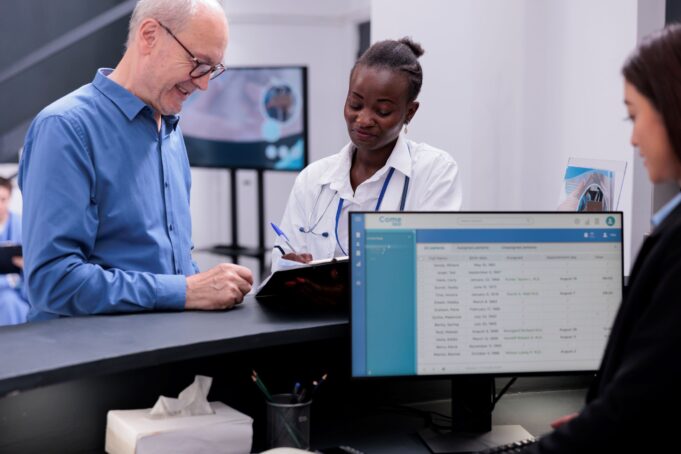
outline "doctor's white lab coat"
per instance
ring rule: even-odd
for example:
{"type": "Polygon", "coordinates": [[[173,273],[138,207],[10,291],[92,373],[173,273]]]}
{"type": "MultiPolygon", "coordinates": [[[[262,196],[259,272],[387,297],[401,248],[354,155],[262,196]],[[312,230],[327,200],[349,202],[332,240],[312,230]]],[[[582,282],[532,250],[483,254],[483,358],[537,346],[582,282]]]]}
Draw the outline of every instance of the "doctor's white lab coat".
{"type": "MultiPolygon", "coordinates": [[[[395,170],[387,186],[379,211],[399,211],[406,177],[409,177],[404,211],[459,211],[462,203],[462,193],[458,165],[448,153],[428,145],[411,141],[401,134],[385,166],[370,178],[358,186],[354,194],[350,182],[350,169],[355,146],[350,142],[338,153],[310,164],[298,175],[288,201],[280,227],[289,239],[291,244],[299,253],[309,252],[315,260],[348,255],[348,212],[353,211],[374,211],[391,166],[395,170]],[[344,199],[340,216],[336,222],[340,198],[344,199]]],[[[291,262],[281,259],[281,252],[274,247],[272,258],[272,271],[285,267],[291,262]]],[[[275,242],[288,253],[290,249],[279,236],[275,242]]]]}

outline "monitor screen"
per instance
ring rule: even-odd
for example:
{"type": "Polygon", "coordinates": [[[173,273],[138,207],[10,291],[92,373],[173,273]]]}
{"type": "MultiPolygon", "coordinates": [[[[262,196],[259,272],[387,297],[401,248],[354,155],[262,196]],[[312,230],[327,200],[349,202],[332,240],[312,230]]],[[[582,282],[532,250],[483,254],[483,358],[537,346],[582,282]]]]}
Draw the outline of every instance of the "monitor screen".
{"type": "Polygon", "coordinates": [[[180,123],[185,138],[190,164],[197,167],[241,168],[299,171],[306,166],[308,153],[307,138],[307,117],[306,66],[290,67],[268,67],[228,68],[223,75],[211,81],[207,90],[196,94],[186,101],[182,110],[180,123]]]}
{"type": "Polygon", "coordinates": [[[623,278],[622,215],[618,212],[598,213],[539,212],[472,213],[414,213],[351,212],[351,284],[352,376],[357,377],[460,375],[505,375],[592,371],[598,368],[622,296],[623,278]]]}

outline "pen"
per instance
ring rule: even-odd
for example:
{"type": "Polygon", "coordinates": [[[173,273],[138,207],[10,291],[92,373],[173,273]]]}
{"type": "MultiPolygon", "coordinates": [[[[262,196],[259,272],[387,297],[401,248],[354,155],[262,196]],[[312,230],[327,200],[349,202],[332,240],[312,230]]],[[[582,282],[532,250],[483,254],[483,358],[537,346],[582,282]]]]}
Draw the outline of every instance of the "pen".
{"type": "Polygon", "coordinates": [[[270,224],[277,235],[283,239],[286,245],[290,248],[292,252],[297,254],[297,252],[294,247],[290,244],[289,239],[285,233],[275,224],[272,221],[270,224]]]}
{"type": "Polygon", "coordinates": [[[310,396],[310,400],[313,398],[319,388],[322,384],[327,378],[328,374],[326,372],[321,378],[319,381],[313,381],[313,388],[310,396]]]}
{"type": "Polygon", "coordinates": [[[260,379],[257,373],[253,369],[252,373],[252,377],[251,377],[254,382],[265,396],[268,401],[272,401],[273,400],[271,395],[267,389],[264,384],[260,379]]]}
{"type": "Polygon", "coordinates": [[[299,395],[301,387],[301,384],[298,382],[296,382],[293,389],[291,403],[294,403],[299,402],[299,395]]]}
{"type": "Polygon", "coordinates": [[[303,388],[297,398],[297,402],[300,403],[300,402],[304,402],[306,396],[307,390],[304,388],[303,388]]]}

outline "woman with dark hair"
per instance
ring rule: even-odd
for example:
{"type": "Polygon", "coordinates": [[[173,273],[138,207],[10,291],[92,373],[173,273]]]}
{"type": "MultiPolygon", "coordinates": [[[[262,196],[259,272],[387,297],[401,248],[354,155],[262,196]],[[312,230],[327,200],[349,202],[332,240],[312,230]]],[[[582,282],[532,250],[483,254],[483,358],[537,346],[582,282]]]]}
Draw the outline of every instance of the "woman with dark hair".
{"type": "MultiPolygon", "coordinates": [[[[653,230],[642,245],[630,275],[627,288],[610,336],[601,365],[587,396],[587,403],[580,413],[562,418],[552,424],[556,430],[525,451],[538,453],[631,452],[674,452],[679,421],[673,416],[681,406],[681,398],[677,388],[681,382],[681,234],[681,193],[652,217],[653,230]]],[[[672,182],[681,186],[681,26],[673,25],[647,38],[627,60],[622,70],[625,80],[624,101],[633,125],[631,142],[643,158],[650,179],[653,183],[672,182]]]]}
{"type": "Polygon", "coordinates": [[[408,38],[378,42],[370,47],[355,64],[351,72],[344,113],[351,142],[338,153],[311,164],[297,177],[284,214],[281,229],[288,237],[288,243],[280,236],[273,252],[273,269],[285,266],[287,261],[302,262],[348,255],[348,211],[429,211],[459,210],[461,206],[461,187],[456,163],[448,153],[425,144],[411,141],[406,138],[406,127],[420,107],[416,100],[422,85],[422,69],[417,59],[424,53],[422,47],[408,38]]]}

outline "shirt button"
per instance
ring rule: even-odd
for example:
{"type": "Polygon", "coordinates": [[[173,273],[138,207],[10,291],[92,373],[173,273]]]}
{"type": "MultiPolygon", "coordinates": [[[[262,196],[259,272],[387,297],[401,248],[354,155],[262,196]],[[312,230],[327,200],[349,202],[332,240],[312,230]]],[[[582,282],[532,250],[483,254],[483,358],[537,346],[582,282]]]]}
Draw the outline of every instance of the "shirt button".
{"type": "Polygon", "coordinates": [[[171,223],[169,226],[169,230],[172,231],[173,230],[173,226],[171,223]]]}
{"type": "Polygon", "coordinates": [[[169,186],[168,182],[167,181],[164,183],[165,187],[166,188],[170,187],[169,186]]]}

